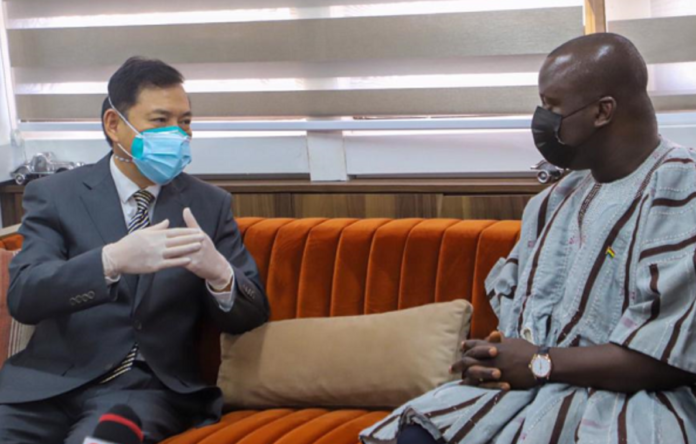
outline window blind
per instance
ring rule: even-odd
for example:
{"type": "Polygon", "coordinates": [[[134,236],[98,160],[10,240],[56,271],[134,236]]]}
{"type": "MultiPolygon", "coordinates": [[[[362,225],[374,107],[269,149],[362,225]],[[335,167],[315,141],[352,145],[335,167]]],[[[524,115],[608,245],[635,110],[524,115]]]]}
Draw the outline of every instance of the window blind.
{"type": "Polygon", "coordinates": [[[545,55],[560,43],[583,34],[583,1],[409,1],[403,2],[352,1],[221,1],[217,0],[96,2],[79,0],[6,0],[9,53],[15,85],[18,119],[25,121],[91,120],[97,116],[110,74],[132,54],[160,58],[183,71],[198,117],[216,119],[299,117],[315,118],[393,116],[490,115],[529,113],[537,103],[536,75],[545,55]]]}

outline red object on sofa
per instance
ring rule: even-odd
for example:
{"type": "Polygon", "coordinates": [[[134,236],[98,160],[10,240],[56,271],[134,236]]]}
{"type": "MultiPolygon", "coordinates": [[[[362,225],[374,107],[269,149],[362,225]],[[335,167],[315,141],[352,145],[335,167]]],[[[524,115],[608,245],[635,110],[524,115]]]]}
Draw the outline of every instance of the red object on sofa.
{"type": "MultiPolygon", "coordinates": [[[[474,311],[470,337],[482,338],[496,327],[497,320],[488,303],[483,286],[484,279],[498,258],[506,256],[519,238],[520,221],[503,221],[432,219],[279,219],[239,218],[238,222],[247,247],[256,260],[271,303],[273,320],[312,317],[327,317],[379,313],[437,302],[463,298],[473,303],[474,311]]],[[[389,413],[364,410],[289,409],[279,405],[276,409],[261,411],[237,411],[225,415],[219,424],[187,432],[164,442],[173,444],[357,444],[359,431],[375,423],[389,413]]],[[[219,333],[204,325],[200,346],[202,363],[207,380],[215,382],[219,365],[219,333]]],[[[0,346],[3,350],[10,336],[10,320],[3,306],[0,310],[0,346]]],[[[5,260],[0,266],[4,266],[1,297],[3,305],[8,286],[5,260]]],[[[17,239],[3,240],[9,250],[18,246],[17,239]]]]}

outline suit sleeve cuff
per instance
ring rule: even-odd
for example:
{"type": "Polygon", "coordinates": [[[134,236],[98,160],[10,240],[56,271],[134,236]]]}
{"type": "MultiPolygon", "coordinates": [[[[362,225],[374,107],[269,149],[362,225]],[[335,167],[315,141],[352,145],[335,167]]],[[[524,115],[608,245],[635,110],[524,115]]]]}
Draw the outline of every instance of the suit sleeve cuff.
{"type": "Polygon", "coordinates": [[[108,246],[107,246],[102,249],[102,260],[104,272],[105,279],[107,287],[109,287],[119,282],[121,275],[119,274],[115,274],[113,270],[113,264],[107,250],[108,246]]]}
{"type": "Polygon", "coordinates": [[[105,276],[105,279],[107,287],[109,287],[119,282],[121,277],[120,275],[115,276],[117,277],[113,277],[105,276]]]}
{"type": "Polygon", "coordinates": [[[217,291],[211,286],[210,282],[206,281],[206,286],[208,291],[216,300],[221,310],[227,312],[231,311],[233,307],[236,297],[237,293],[236,286],[236,281],[235,276],[233,271],[231,276],[230,291],[221,292],[217,291]]]}

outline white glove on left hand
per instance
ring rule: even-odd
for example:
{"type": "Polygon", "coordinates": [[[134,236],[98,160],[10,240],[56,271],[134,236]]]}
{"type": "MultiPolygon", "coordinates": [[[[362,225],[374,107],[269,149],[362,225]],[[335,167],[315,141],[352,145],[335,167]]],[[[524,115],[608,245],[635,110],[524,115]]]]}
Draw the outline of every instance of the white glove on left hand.
{"type": "MultiPolygon", "coordinates": [[[[214,289],[223,289],[229,285],[232,279],[233,274],[232,267],[224,256],[218,252],[214,244],[208,235],[201,230],[201,232],[204,236],[201,248],[197,251],[189,255],[190,262],[184,267],[201,278],[206,280],[214,289]]],[[[183,213],[184,220],[188,228],[201,229],[190,209],[186,208],[183,213]]]]}

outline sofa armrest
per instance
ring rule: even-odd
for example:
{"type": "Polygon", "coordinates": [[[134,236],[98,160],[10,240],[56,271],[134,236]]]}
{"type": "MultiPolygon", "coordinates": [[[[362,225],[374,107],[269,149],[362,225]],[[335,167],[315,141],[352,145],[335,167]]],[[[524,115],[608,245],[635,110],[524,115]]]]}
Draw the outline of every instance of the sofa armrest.
{"type": "Polygon", "coordinates": [[[0,229],[0,346],[0,367],[7,358],[8,358],[24,349],[29,341],[34,331],[33,327],[22,324],[13,319],[10,315],[7,304],[7,295],[9,284],[9,264],[21,245],[21,237],[17,234],[18,224],[16,226],[0,229]]]}
{"type": "Polygon", "coordinates": [[[18,230],[21,224],[16,224],[18,225],[13,225],[8,227],[0,228],[0,240],[17,235],[18,235],[18,230]]]}

